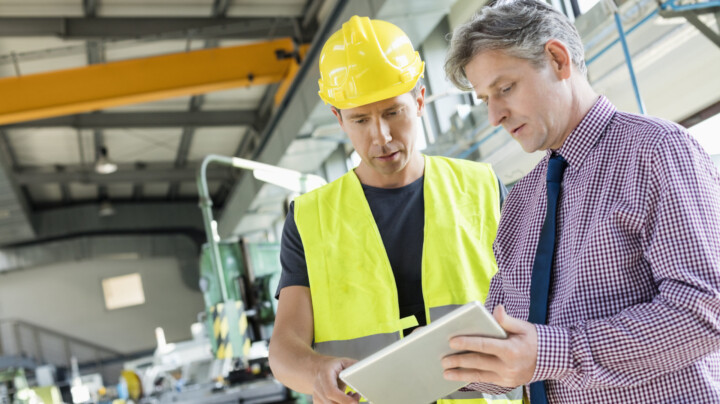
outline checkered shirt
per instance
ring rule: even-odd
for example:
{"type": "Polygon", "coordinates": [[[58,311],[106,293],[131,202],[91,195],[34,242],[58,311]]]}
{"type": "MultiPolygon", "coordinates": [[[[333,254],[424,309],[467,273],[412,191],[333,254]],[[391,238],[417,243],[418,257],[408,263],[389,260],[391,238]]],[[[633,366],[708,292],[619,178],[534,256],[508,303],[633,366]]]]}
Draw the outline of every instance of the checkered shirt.
{"type": "MultiPolygon", "coordinates": [[[[538,325],[538,360],[532,381],[545,380],[549,403],[720,403],[720,176],[708,155],[683,127],[659,119],[620,112],[604,97],[600,98],[558,151],[567,161],[557,219],[558,230],[547,325],[538,325]]],[[[488,308],[503,304],[511,316],[527,320],[529,314],[531,271],[546,210],[546,174],[550,150],[545,158],[512,189],[505,203],[494,248],[500,270],[491,283],[488,308]]],[[[477,383],[469,387],[496,393],[502,390],[477,383]]]]}

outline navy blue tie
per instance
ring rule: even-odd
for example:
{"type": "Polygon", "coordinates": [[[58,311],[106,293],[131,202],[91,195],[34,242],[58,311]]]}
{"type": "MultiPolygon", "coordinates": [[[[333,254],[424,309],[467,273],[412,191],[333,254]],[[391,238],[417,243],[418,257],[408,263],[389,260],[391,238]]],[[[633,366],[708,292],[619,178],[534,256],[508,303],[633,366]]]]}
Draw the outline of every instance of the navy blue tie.
{"type": "MultiPolygon", "coordinates": [[[[547,208],[544,222],[541,231],[531,275],[530,310],[528,321],[535,324],[545,324],[547,320],[548,303],[553,259],[555,249],[556,229],[556,215],[562,180],[567,163],[560,155],[554,154],[549,160],[547,174],[547,208]]],[[[530,394],[531,404],[547,404],[547,397],[544,382],[540,381],[530,384],[530,394]]]]}

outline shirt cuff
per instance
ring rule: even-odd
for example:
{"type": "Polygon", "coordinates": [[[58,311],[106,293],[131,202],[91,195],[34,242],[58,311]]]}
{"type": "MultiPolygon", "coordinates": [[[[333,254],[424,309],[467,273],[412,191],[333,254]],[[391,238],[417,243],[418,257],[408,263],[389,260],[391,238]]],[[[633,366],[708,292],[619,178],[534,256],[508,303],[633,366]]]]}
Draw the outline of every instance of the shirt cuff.
{"type": "Polygon", "coordinates": [[[572,361],[570,347],[570,331],[561,327],[543,325],[535,324],[538,337],[538,350],[537,361],[535,371],[531,382],[545,380],[560,379],[568,374],[572,369],[572,361]]]}
{"type": "Polygon", "coordinates": [[[488,394],[495,395],[501,395],[509,392],[513,390],[513,388],[503,387],[487,383],[475,382],[477,383],[471,383],[464,387],[458,391],[477,391],[488,394]]]}

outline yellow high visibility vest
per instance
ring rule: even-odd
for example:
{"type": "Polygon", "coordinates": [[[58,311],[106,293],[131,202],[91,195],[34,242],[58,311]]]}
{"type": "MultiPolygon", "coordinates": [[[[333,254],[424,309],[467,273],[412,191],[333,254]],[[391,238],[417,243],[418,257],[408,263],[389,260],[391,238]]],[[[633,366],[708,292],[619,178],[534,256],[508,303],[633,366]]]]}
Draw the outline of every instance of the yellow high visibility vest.
{"type": "MultiPolygon", "coordinates": [[[[417,323],[414,318],[401,319],[394,275],[378,229],[358,178],[352,170],[338,180],[295,199],[294,216],[304,248],[311,293],[314,321],[314,346],[316,351],[328,355],[361,359],[402,338],[402,330],[417,323]]],[[[428,324],[457,307],[471,301],[485,301],[492,276],[498,271],[491,247],[497,232],[499,216],[499,190],[497,180],[489,165],[462,160],[425,156],[425,168],[423,184],[425,221],[422,257],[422,290],[428,324]]],[[[510,395],[492,396],[476,392],[458,392],[449,397],[463,403],[521,403],[522,391],[520,387],[510,395]]],[[[451,403],[455,400],[440,400],[444,403],[451,403]]]]}

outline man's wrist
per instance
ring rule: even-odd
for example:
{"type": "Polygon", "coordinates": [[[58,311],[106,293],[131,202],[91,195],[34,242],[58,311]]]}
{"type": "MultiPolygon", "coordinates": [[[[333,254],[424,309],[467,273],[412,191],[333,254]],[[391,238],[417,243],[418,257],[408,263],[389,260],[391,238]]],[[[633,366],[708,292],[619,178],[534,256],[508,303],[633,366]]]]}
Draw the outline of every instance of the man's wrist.
{"type": "Polygon", "coordinates": [[[567,375],[572,369],[572,359],[570,347],[570,332],[566,328],[535,324],[538,340],[538,346],[536,367],[531,382],[545,380],[555,380],[560,379],[567,375]]]}

